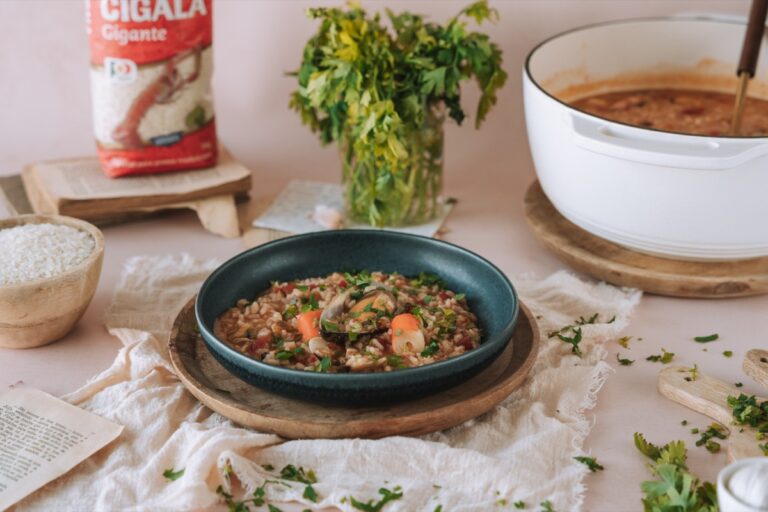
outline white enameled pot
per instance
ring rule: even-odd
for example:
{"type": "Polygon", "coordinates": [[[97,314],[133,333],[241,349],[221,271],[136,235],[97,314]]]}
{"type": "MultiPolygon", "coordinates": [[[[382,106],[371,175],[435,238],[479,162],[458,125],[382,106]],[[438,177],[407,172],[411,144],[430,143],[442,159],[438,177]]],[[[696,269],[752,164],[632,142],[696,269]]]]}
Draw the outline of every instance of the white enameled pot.
{"type": "MultiPolygon", "coordinates": [[[[566,102],[598,92],[672,86],[735,92],[735,70],[745,29],[744,22],[724,19],[674,17],[617,21],[582,27],[550,38],[531,50],[523,71],[525,115],[530,146],[537,174],[545,193],[560,213],[577,225],[598,236],[639,251],[677,258],[697,260],[726,260],[768,256],[768,137],[716,137],[676,134],[614,122],[575,110],[566,102]]],[[[764,41],[756,76],[749,93],[768,99],[768,50],[764,41]]]]}

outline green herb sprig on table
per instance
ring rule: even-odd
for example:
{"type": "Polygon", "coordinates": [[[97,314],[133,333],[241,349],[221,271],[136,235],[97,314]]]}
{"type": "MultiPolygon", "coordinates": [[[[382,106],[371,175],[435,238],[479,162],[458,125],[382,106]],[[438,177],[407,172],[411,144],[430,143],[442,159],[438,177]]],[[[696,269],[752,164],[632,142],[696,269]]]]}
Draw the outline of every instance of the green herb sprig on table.
{"type": "Polygon", "coordinates": [[[498,20],[498,13],[482,0],[468,6],[444,25],[428,22],[419,14],[386,12],[393,31],[387,29],[378,13],[371,17],[357,4],[351,3],[348,8],[314,8],[308,10],[308,17],[320,21],[320,27],[304,48],[302,62],[297,72],[298,88],[291,96],[290,107],[299,113],[303,122],[318,134],[323,144],[337,142],[343,154],[345,179],[349,181],[347,200],[351,211],[376,226],[401,224],[412,215],[412,205],[427,209],[427,199],[440,185],[441,176],[421,161],[423,154],[408,154],[414,139],[423,140],[422,151],[431,154],[430,165],[442,157],[442,135],[431,138],[423,134],[426,122],[441,118],[441,107],[459,124],[467,117],[461,103],[460,82],[475,78],[481,92],[474,123],[478,128],[497,99],[497,92],[505,83],[508,74],[502,69],[502,50],[484,33],[467,31],[467,19],[479,23],[498,20]],[[428,176],[416,176],[423,171],[428,176]]]}
{"type": "Polygon", "coordinates": [[[403,493],[400,487],[396,486],[392,490],[385,488],[380,488],[378,492],[382,496],[376,503],[372,498],[366,502],[359,501],[353,497],[350,497],[350,503],[353,508],[366,512],[380,512],[388,502],[397,500],[403,497],[403,493]]]}
{"type": "Polygon", "coordinates": [[[182,477],[185,473],[185,469],[183,468],[177,471],[173,468],[169,468],[163,472],[163,476],[170,481],[174,481],[182,477]]]}
{"type": "Polygon", "coordinates": [[[579,326],[578,328],[573,328],[573,336],[567,336],[558,333],[557,336],[560,340],[571,345],[571,352],[575,355],[581,358],[583,354],[579,345],[582,340],[582,330],[579,326]]]}
{"type": "Polygon", "coordinates": [[[712,423],[704,432],[700,433],[700,438],[695,442],[696,446],[703,446],[711,453],[719,453],[721,446],[718,442],[713,440],[713,438],[721,439],[726,439],[728,436],[727,430],[721,425],[717,423],[712,423]]]}
{"type": "Polygon", "coordinates": [[[635,447],[653,462],[648,466],[656,480],[641,482],[641,489],[644,495],[642,501],[646,512],[718,512],[716,489],[711,482],[702,482],[694,475],[689,472],[686,465],[687,453],[684,441],[673,441],[661,447],[655,445],[649,442],[639,433],[634,433],[635,447]]]}
{"type": "MultiPolygon", "coordinates": [[[[752,396],[741,393],[738,397],[732,396],[727,396],[727,403],[731,407],[734,420],[737,425],[748,425],[757,429],[757,441],[768,439],[768,400],[759,402],[753,394],[752,396]]],[[[758,444],[764,455],[768,456],[768,441],[762,444],[758,444]]]]}
{"type": "Polygon", "coordinates": [[[591,472],[595,472],[604,470],[603,466],[597,462],[596,458],[585,456],[577,456],[573,458],[579,462],[587,466],[587,467],[591,472]]]}
{"type": "Polygon", "coordinates": [[[662,364],[666,364],[670,363],[673,359],[675,355],[674,353],[666,351],[663,347],[662,350],[662,354],[658,355],[652,355],[647,357],[646,360],[652,362],[661,362],[662,364]]]}

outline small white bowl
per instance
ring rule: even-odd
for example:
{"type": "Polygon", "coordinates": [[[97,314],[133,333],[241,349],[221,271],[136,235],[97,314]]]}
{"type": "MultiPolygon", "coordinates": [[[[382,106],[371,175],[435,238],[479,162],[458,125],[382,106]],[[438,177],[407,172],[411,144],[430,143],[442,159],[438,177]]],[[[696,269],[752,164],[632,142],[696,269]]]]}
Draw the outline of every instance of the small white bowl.
{"type": "Polygon", "coordinates": [[[768,457],[757,457],[738,460],[725,467],[718,475],[717,486],[718,503],[721,512],[764,512],[768,509],[755,507],[745,502],[737,496],[731,491],[730,484],[731,479],[737,472],[746,468],[763,465],[768,468],[768,457]]]}
{"type": "Polygon", "coordinates": [[[94,250],[83,262],[61,274],[48,278],[5,285],[0,285],[0,347],[17,349],[37,347],[57,340],[69,333],[86,310],[94,294],[101,273],[104,245],[103,235],[99,229],[87,222],[70,217],[54,215],[24,215],[0,221],[0,230],[27,224],[41,224],[45,223],[69,226],[88,233],[94,240],[94,250]]]}

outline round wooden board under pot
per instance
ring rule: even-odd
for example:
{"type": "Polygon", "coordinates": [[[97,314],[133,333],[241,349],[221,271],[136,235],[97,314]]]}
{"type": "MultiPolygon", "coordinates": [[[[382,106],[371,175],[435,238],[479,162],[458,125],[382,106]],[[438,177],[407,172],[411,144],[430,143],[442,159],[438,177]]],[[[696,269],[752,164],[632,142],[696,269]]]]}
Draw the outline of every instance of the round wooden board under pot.
{"type": "Polygon", "coordinates": [[[537,180],[528,188],[525,198],[525,212],[526,218],[535,235],[546,247],[567,264],[577,270],[616,285],[638,288],[651,293],[670,296],[693,298],[719,298],[749,296],[768,293],[768,257],[722,262],[697,262],[665,258],[637,252],[596,236],[575,225],[558,212],[544,193],[537,180]]]}
{"type": "Polygon", "coordinates": [[[211,356],[197,332],[194,310],[194,298],[181,311],[175,321],[169,341],[170,356],[179,378],[194,396],[211,409],[241,425],[293,439],[328,438],[378,438],[394,435],[419,435],[441,430],[463,423],[488,411],[498,404],[523,382],[534,363],[539,346],[539,333],[531,313],[523,306],[511,343],[498,359],[479,375],[453,388],[418,400],[372,408],[350,408],[315,404],[287,398],[267,392],[243,382],[229,373],[211,356]]]}

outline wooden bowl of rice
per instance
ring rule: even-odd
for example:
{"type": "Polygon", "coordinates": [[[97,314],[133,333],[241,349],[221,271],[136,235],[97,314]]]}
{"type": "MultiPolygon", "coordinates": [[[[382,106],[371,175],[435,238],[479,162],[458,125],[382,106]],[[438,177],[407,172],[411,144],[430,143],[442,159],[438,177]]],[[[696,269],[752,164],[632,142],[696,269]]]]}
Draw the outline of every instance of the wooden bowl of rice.
{"type": "Polygon", "coordinates": [[[95,292],[102,268],[104,241],[102,232],[90,223],[70,217],[54,215],[23,215],[0,221],[0,324],[0,347],[17,349],[37,347],[58,340],[70,332],[87,308],[95,292]]]}

